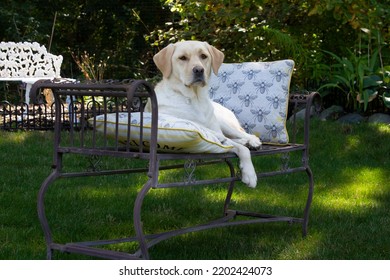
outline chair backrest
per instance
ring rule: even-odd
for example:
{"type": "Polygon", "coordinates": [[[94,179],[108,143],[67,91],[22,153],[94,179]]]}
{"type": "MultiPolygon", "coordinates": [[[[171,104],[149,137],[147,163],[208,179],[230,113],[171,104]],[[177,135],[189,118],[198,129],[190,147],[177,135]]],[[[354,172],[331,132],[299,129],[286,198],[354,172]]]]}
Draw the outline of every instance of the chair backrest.
{"type": "Polygon", "coordinates": [[[63,58],[61,55],[58,56],[48,53],[45,46],[42,46],[35,42],[34,43],[24,42],[17,43],[13,42],[0,42],[0,79],[36,78],[60,78],[60,70],[63,58]]]}
{"type": "Polygon", "coordinates": [[[256,134],[261,139],[263,143],[280,144],[287,144],[289,139],[286,127],[286,121],[288,110],[290,82],[294,66],[294,60],[279,60],[281,61],[265,62],[224,63],[220,68],[217,76],[213,74],[211,78],[209,94],[212,99],[233,111],[242,125],[248,133],[256,134]]]}

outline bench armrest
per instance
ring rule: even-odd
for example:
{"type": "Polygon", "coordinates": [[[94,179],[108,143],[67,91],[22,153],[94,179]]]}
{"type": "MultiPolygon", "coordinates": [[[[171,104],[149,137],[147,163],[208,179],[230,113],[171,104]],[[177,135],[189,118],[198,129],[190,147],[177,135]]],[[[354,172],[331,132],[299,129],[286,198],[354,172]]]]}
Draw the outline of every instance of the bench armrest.
{"type": "Polygon", "coordinates": [[[310,119],[313,113],[319,113],[321,106],[321,95],[317,92],[311,92],[307,94],[295,93],[290,94],[290,105],[292,109],[292,114],[290,119],[293,125],[292,132],[292,139],[291,143],[296,143],[296,135],[298,130],[297,125],[297,114],[296,114],[299,110],[303,109],[305,110],[304,115],[304,143],[308,148],[309,144],[309,137],[310,123],[310,119]]]}

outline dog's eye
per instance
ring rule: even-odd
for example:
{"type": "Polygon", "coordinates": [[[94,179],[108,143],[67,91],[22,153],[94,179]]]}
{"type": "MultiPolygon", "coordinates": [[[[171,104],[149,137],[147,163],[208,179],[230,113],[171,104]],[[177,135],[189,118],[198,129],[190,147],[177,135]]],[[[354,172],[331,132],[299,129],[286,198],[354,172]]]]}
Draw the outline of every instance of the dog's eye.
{"type": "Polygon", "coordinates": [[[183,61],[186,61],[187,59],[187,57],[183,55],[184,56],[180,56],[179,59],[183,61]]]}
{"type": "Polygon", "coordinates": [[[209,57],[205,54],[202,54],[200,55],[201,59],[206,59],[209,57]]]}

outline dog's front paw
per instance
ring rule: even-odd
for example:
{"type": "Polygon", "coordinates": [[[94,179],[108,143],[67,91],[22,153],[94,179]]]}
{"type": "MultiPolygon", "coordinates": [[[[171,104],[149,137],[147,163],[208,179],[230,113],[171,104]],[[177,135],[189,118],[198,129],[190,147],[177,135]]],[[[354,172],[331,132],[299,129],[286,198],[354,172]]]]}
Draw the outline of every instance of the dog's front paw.
{"type": "Polygon", "coordinates": [[[260,147],[262,144],[261,140],[256,136],[254,135],[250,135],[248,141],[248,143],[249,147],[257,149],[260,148],[260,147]]]}
{"type": "Polygon", "coordinates": [[[241,168],[241,178],[242,182],[246,184],[247,186],[251,188],[255,188],[257,185],[257,176],[255,171],[254,168],[241,168]]]}

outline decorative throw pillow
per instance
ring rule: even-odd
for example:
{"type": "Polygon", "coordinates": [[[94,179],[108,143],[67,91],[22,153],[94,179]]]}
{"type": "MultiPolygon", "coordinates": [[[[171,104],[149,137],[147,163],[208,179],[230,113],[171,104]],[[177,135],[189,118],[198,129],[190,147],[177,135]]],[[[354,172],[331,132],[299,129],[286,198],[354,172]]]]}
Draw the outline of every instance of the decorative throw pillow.
{"type": "MultiPolygon", "coordinates": [[[[222,144],[216,136],[206,128],[191,121],[181,119],[165,114],[159,114],[158,125],[158,151],[163,152],[188,153],[224,153],[230,151],[233,147],[222,144]]],[[[118,113],[118,120],[116,113],[104,115],[100,115],[96,117],[96,125],[95,129],[102,133],[106,124],[107,133],[110,137],[114,138],[116,134],[116,121],[118,124],[118,133],[119,141],[124,142],[128,141],[127,138],[128,129],[130,126],[130,146],[139,147],[141,114],[139,112],[131,113],[131,125],[128,124],[128,113],[118,113]]],[[[143,113],[143,146],[150,147],[151,125],[151,113],[143,113]]],[[[94,125],[94,118],[89,118],[89,124],[94,125]]]]}
{"type": "Polygon", "coordinates": [[[259,137],[263,143],[278,144],[287,144],[289,139],[286,127],[286,121],[288,109],[289,93],[290,82],[294,66],[294,60],[281,60],[272,62],[249,62],[238,64],[230,64],[224,63],[220,68],[217,76],[212,75],[210,85],[209,94],[212,99],[233,111],[242,125],[248,133],[254,134],[259,137]]]}

